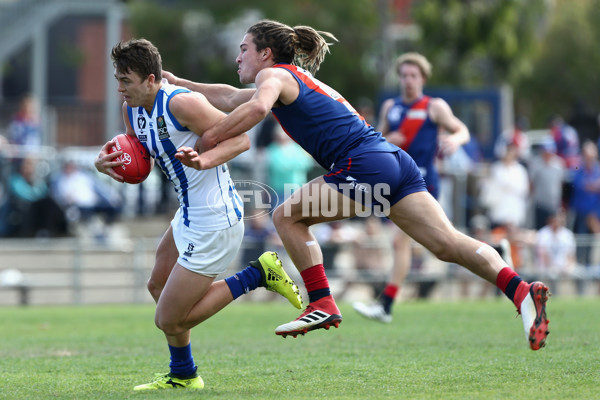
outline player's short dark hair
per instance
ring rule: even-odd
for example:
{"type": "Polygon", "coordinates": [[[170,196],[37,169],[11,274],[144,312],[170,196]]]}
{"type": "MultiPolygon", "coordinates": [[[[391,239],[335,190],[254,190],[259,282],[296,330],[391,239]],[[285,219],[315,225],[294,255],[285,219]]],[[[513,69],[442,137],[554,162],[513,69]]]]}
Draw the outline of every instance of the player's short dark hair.
{"type": "Polygon", "coordinates": [[[149,41],[143,38],[126,41],[122,41],[113,47],[111,53],[111,57],[113,61],[113,65],[119,73],[126,73],[133,72],[138,74],[142,79],[146,79],[150,74],[154,74],[156,82],[162,80],[162,60],[158,49],[149,41]]]}

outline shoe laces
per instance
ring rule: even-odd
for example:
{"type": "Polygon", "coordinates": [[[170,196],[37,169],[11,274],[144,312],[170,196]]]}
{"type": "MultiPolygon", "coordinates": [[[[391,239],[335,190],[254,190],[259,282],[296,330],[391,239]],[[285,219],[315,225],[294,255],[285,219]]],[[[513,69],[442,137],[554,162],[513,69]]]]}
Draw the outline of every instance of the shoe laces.
{"type": "Polygon", "coordinates": [[[296,319],[304,318],[303,317],[305,316],[316,310],[318,310],[310,304],[306,307],[305,311],[296,319]]]}
{"type": "Polygon", "coordinates": [[[167,373],[156,373],[155,372],[154,377],[151,383],[159,382],[160,381],[164,379],[169,377],[169,374],[167,373]]]}

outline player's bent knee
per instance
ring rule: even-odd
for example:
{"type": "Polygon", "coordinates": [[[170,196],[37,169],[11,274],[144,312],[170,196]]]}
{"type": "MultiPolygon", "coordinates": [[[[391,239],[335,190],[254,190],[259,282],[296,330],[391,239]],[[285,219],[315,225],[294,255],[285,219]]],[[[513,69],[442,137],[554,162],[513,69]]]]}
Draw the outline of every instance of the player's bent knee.
{"type": "Polygon", "coordinates": [[[272,214],[272,221],[275,226],[279,225],[282,221],[283,213],[282,205],[280,205],[276,207],[272,214]]]}
{"type": "Polygon", "coordinates": [[[318,223],[309,215],[307,215],[297,209],[294,209],[288,206],[285,203],[278,206],[273,212],[272,216],[272,220],[274,225],[278,230],[284,227],[293,225],[299,223],[309,226],[318,223]]]}
{"type": "Polygon", "coordinates": [[[290,217],[292,216],[286,216],[285,208],[283,204],[282,204],[275,209],[272,215],[272,220],[275,227],[279,229],[281,227],[291,223],[295,221],[290,217]]]}
{"type": "Polygon", "coordinates": [[[453,248],[445,247],[441,247],[433,251],[434,255],[440,260],[446,262],[454,262],[456,257],[455,258],[455,253],[453,248]]]}
{"type": "Polygon", "coordinates": [[[176,321],[163,318],[157,315],[155,318],[155,326],[162,331],[167,335],[172,336],[178,335],[188,330],[188,329],[182,326],[176,321]]]}
{"type": "Polygon", "coordinates": [[[441,261],[448,262],[455,262],[457,258],[457,249],[459,245],[454,241],[450,239],[446,239],[448,240],[443,240],[428,249],[441,261]]]}
{"type": "Polygon", "coordinates": [[[162,285],[157,284],[154,280],[150,279],[147,283],[147,289],[151,295],[155,300],[158,300],[162,291],[163,287],[162,285]]]}

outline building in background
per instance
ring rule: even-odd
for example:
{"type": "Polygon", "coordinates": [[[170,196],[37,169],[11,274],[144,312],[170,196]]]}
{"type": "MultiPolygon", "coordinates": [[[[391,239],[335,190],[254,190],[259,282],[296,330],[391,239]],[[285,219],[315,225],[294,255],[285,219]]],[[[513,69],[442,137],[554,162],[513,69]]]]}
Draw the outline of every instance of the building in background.
{"type": "Polygon", "coordinates": [[[112,82],[112,67],[105,59],[113,44],[127,35],[128,29],[124,21],[127,14],[125,5],[119,0],[32,0],[0,1],[0,85],[0,106],[3,112],[0,116],[0,134],[5,128],[7,121],[15,111],[20,99],[27,95],[35,96],[40,105],[40,118],[43,126],[42,143],[51,146],[95,146],[104,141],[108,133],[120,131],[120,103],[112,82]]]}

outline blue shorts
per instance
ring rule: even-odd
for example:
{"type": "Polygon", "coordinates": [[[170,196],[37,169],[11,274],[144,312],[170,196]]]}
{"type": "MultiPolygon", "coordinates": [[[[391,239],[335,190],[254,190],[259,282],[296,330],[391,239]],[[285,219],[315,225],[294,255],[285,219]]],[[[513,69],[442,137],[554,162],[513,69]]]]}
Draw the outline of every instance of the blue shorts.
{"type": "Polygon", "coordinates": [[[328,183],[335,186],[337,190],[363,205],[377,206],[385,210],[392,206],[408,194],[427,190],[426,184],[418,167],[412,158],[402,150],[394,152],[370,152],[356,155],[340,160],[333,165],[330,172],[322,177],[328,183]]]}

